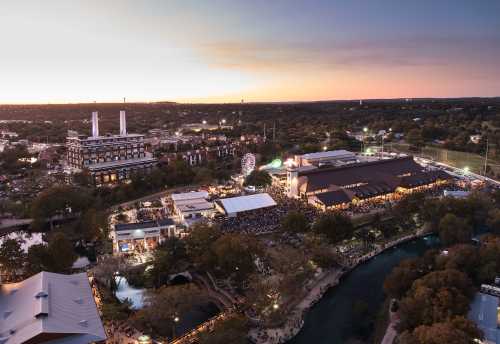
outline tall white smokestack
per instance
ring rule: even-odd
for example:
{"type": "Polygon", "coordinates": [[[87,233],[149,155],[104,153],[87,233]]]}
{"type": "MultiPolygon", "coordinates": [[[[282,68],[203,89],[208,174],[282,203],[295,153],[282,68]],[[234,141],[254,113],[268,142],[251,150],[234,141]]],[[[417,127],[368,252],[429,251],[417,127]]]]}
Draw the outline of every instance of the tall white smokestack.
{"type": "Polygon", "coordinates": [[[121,110],[120,113],[120,135],[127,135],[126,124],[126,114],[124,110],[121,110]]]}
{"type": "Polygon", "coordinates": [[[99,135],[98,115],[98,113],[99,112],[96,111],[92,112],[92,137],[98,137],[99,135]]]}

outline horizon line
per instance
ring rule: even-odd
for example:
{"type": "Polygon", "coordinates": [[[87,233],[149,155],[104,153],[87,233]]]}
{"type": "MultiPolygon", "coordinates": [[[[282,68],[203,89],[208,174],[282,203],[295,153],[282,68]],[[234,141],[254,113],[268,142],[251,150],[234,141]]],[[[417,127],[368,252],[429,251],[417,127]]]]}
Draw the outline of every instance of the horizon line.
{"type": "Polygon", "coordinates": [[[500,95],[496,96],[471,96],[433,97],[406,97],[384,98],[361,98],[339,99],[311,100],[293,100],[271,101],[239,101],[215,102],[193,101],[193,102],[165,100],[147,101],[116,102],[112,101],[92,102],[57,102],[11,103],[0,103],[0,106],[29,106],[72,105],[102,105],[135,104],[159,104],[166,103],[181,105],[225,105],[230,104],[234,105],[238,104],[242,105],[249,104],[295,104],[300,103],[343,102],[376,101],[396,101],[400,100],[404,101],[409,100],[448,100],[471,99],[495,99],[500,98],[500,95]]]}

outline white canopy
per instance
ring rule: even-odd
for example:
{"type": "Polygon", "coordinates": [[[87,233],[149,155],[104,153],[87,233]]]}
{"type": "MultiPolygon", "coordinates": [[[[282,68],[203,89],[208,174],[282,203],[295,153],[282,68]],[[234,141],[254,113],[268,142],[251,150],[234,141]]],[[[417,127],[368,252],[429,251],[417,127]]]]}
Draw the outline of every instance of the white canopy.
{"type": "Polygon", "coordinates": [[[272,199],[270,195],[266,193],[257,194],[228,198],[220,199],[219,201],[227,215],[233,215],[240,212],[249,211],[267,207],[276,206],[276,202],[272,199]]]}

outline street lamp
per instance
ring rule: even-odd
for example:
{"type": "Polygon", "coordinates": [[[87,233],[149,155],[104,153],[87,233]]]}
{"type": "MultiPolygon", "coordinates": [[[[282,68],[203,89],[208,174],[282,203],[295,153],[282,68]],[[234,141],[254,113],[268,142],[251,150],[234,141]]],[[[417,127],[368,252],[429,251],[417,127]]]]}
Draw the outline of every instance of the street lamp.
{"type": "Polygon", "coordinates": [[[273,309],[276,310],[280,309],[279,308],[279,305],[276,303],[273,304],[273,309]]]}
{"type": "Polygon", "coordinates": [[[204,124],[207,124],[207,122],[208,121],[204,120],[203,119],[202,124],[206,125],[204,124]]]}
{"type": "Polygon", "coordinates": [[[180,320],[180,318],[178,316],[174,315],[172,319],[173,319],[172,328],[172,339],[175,339],[176,335],[175,331],[176,327],[176,325],[180,320]]]}
{"type": "Polygon", "coordinates": [[[222,119],[221,123],[222,121],[222,124],[225,124],[226,123],[226,119],[222,119]]]}
{"type": "Polygon", "coordinates": [[[367,133],[368,132],[368,128],[366,127],[364,127],[363,130],[364,133],[367,133]]]}
{"type": "Polygon", "coordinates": [[[323,146],[323,151],[327,151],[328,147],[327,146],[323,146]]]}

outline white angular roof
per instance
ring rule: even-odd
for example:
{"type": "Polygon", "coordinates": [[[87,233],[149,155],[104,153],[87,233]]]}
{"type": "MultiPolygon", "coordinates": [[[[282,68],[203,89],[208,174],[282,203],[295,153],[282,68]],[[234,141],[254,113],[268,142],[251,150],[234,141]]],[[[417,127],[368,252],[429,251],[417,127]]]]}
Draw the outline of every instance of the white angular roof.
{"type": "Polygon", "coordinates": [[[49,340],[43,343],[58,344],[63,344],[67,343],[80,344],[95,342],[107,339],[99,316],[87,275],[86,273],[67,275],[46,272],[42,272],[18,283],[0,285],[0,344],[14,344],[23,343],[42,334],[52,334],[57,335],[56,339],[49,340]]]}
{"type": "Polygon", "coordinates": [[[172,194],[171,197],[174,202],[176,201],[187,200],[198,199],[202,198],[204,199],[208,198],[209,195],[207,191],[198,191],[196,192],[176,193],[172,194]]]}
{"type": "Polygon", "coordinates": [[[227,214],[231,214],[241,212],[254,210],[267,207],[275,206],[276,202],[272,199],[270,195],[266,193],[261,193],[257,194],[221,199],[219,201],[222,206],[227,214]]]}

